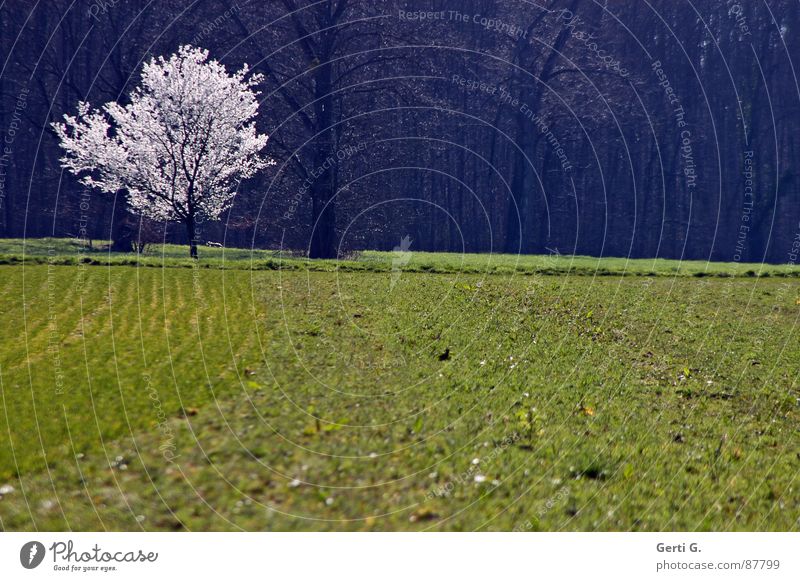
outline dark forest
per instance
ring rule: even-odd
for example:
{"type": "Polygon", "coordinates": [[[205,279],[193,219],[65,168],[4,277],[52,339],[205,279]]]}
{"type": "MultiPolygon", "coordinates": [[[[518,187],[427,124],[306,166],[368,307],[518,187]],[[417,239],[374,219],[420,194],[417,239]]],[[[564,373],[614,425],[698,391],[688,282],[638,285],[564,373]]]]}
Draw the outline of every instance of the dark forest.
{"type": "Polygon", "coordinates": [[[75,237],[113,241],[115,249],[130,250],[137,242],[186,241],[182,228],[146,221],[126,211],[123,191],[115,197],[87,189],[60,167],[61,150],[50,124],[75,111],[77,101],[124,103],[145,61],[188,44],[203,47],[232,70],[246,64],[266,77],[260,88],[259,130],[271,136],[266,152],[276,163],[242,185],[232,207],[219,222],[203,224],[202,239],[231,247],[284,248],[318,257],[334,257],[364,249],[392,250],[403,237],[413,240],[413,250],[676,258],[750,262],[794,262],[800,228],[800,182],[797,175],[800,89],[794,62],[799,53],[800,9],[790,0],[729,1],[453,0],[416,3],[390,0],[211,0],[150,2],[143,0],[10,0],[0,6],[0,154],[0,238],[75,237]]]}

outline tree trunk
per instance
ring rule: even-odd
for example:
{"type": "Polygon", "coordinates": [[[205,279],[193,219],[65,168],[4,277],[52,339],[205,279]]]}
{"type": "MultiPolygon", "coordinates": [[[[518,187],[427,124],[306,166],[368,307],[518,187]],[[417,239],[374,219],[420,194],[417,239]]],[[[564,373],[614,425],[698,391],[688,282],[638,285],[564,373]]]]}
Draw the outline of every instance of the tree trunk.
{"type": "Polygon", "coordinates": [[[196,229],[196,224],[194,216],[190,214],[190,216],[186,221],[187,233],[189,242],[190,250],[190,257],[193,259],[198,259],[198,248],[197,250],[198,237],[196,229]]]}
{"type": "MultiPolygon", "coordinates": [[[[10,200],[7,193],[9,181],[8,171],[4,167],[2,172],[6,173],[3,188],[0,192],[0,236],[5,237],[10,237],[10,200]]],[[[6,106],[4,101],[5,97],[5,88],[7,76],[0,75],[0,132],[0,137],[4,142],[7,135],[7,127],[5,110],[6,106]]],[[[5,31],[4,22],[0,21],[0,54],[8,54],[5,47],[6,43],[5,40],[6,36],[5,31]]],[[[3,161],[4,166],[7,162],[3,161]]]]}
{"type": "Polygon", "coordinates": [[[330,201],[333,194],[328,184],[315,184],[312,190],[313,194],[312,207],[312,225],[313,229],[309,252],[309,257],[313,259],[325,259],[336,258],[337,252],[335,225],[336,221],[335,202],[330,201]]]}
{"type": "Polygon", "coordinates": [[[126,202],[123,195],[120,192],[114,206],[112,216],[112,225],[110,235],[112,240],[111,249],[114,252],[129,252],[133,251],[136,237],[136,221],[126,208],[126,202]],[[122,198],[121,204],[119,199],[122,198]]]}
{"type": "MultiPolygon", "coordinates": [[[[533,202],[532,197],[542,184],[535,174],[537,168],[529,166],[538,162],[537,151],[541,130],[520,108],[516,114],[517,142],[521,151],[515,153],[516,162],[512,166],[511,188],[514,199],[510,201],[506,221],[506,252],[511,254],[521,252],[542,251],[542,243],[537,243],[537,235],[539,241],[546,238],[546,234],[540,231],[535,233],[530,231],[530,218],[533,202]]],[[[566,27],[561,28],[537,75],[521,75],[516,69],[514,73],[519,85],[517,92],[519,102],[527,105],[528,109],[537,115],[542,115],[541,107],[545,89],[541,86],[548,81],[570,36],[570,30],[566,27]]],[[[522,55],[517,64],[527,70],[532,71],[536,61],[541,55],[537,53],[522,55]]],[[[568,12],[574,14],[581,0],[572,0],[568,12]]],[[[545,202],[547,193],[542,191],[545,202]]]]}
{"type": "Polygon", "coordinates": [[[315,147],[314,163],[316,170],[322,173],[316,177],[311,189],[312,203],[312,235],[309,251],[309,258],[336,258],[337,254],[336,233],[335,229],[336,223],[335,201],[336,187],[337,163],[334,144],[333,115],[334,104],[332,94],[332,66],[330,62],[324,62],[316,67],[317,71],[314,78],[315,90],[318,99],[315,106],[315,115],[318,127],[322,129],[315,147]]]}

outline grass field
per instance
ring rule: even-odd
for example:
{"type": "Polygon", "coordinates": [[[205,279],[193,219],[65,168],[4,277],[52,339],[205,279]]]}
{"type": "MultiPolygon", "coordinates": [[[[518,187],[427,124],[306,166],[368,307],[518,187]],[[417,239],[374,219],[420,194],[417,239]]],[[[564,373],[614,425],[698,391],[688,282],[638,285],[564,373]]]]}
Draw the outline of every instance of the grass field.
{"type": "Polygon", "coordinates": [[[155,248],[143,257],[115,255],[55,240],[30,243],[0,241],[0,391],[0,528],[7,530],[793,530],[800,528],[800,346],[797,329],[800,293],[792,267],[557,257],[466,256],[414,253],[402,271],[392,268],[392,253],[365,253],[348,262],[310,263],[276,253],[204,249],[195,269],[180,247],[155,248]]]}
{"type": "MultiPolygon", "coordinates": [[[[584,256],[432,253],[413,251],[413,261],[402,265],[403,272],[443,274],[490,274],[611,276],[726,277],[772,277],[795,278],[800,276],[800,271],[793,265],[781,265],[654,259],[600,258],[584,256]]],[[[91,249],[77,240],[62,239],[0,240],[0,264],[26,264],[170,267],[193,268],[197,265],[187,256],[187,247],[174,245],[149,245],[142,255],[108,252],[108,242],[96,242],[91,249]]],[[[310,260],[298,258],[295,253],[269,250],[229,249],[201,247],[201,269],[252,270],[297,270],[323,272],[392,272],[395,254],[390,252],[364,251],[342,260],[310,260]]]]}

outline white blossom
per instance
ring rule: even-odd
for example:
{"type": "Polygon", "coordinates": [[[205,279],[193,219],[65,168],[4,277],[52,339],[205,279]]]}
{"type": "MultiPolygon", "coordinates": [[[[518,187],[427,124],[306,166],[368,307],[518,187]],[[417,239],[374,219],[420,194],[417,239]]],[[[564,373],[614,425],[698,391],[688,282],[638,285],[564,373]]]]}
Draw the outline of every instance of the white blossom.
{"type": "Polygon", "coordinates": [[[258,109],[257,92],[252,88],[264,79],[261,75],[249,75],[248,65],[231,75],[220,62],[209,58],[208,50],[183,45],[175,55],[154,58],[143,66],[141,85],[133,91],[128,105],[109,102],[99,110],[92,110],[88,103],[80,102],[76,116],[64,115],[64,123],[53,124],[65,153],[60,162],[75,175],[83,175],[81,183],[111,193],[125,189],[131,209],[151,219],[183,222],[193,230],[200,221],[217,219],[231,204],[240,180],[250,177],[272,162],[260,154],[269,139],[257,133],[254,120],[258,109]]]}

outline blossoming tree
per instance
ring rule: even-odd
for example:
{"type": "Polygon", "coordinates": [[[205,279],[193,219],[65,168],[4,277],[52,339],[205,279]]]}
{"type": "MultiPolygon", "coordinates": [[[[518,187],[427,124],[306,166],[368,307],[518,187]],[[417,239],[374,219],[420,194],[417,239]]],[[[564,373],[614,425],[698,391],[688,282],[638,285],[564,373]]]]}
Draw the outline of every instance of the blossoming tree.
{"type": "Polygon", "coordinates": [[[133,91],[129,104],[108,103],[99,110],[92,110],[89,104],[80,102],[76,116],[64,115],[64,123],[53,124],[65,153],[61,160],[63,167],[81,178],[82,183],[109,193],[125,190],[130,209],[152,219],[184,223],[190,242],[190,256],[197,258],[198,225],[206,220],[216,220],[231,204],[241,180],[252,176],[271,162],[260,154],[267,142],[267,136],[257,134],[254,120],[258,109],[257,92],[252,88],[262,80],[261,74],[248,77],[247,65],[231,76],[220,62],[208,58],[208,50],[184,46],[168,58],[154,58],[143,66],[141,85],[133,91]]]}

